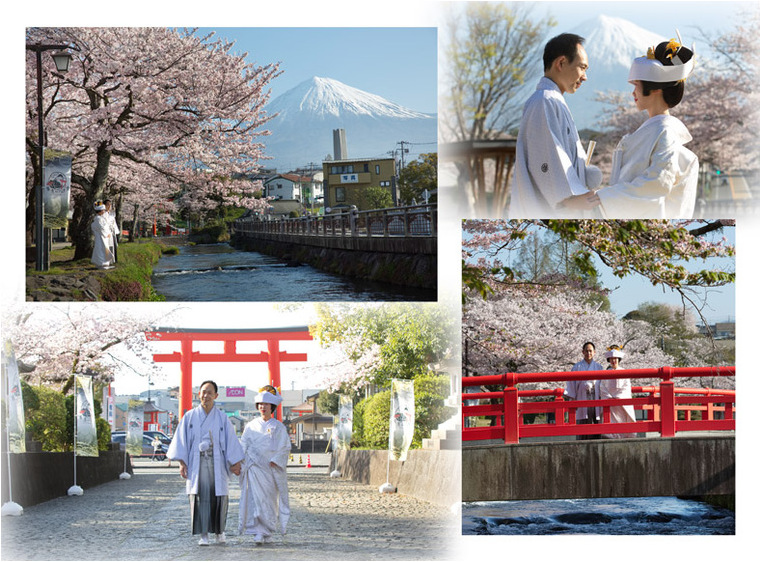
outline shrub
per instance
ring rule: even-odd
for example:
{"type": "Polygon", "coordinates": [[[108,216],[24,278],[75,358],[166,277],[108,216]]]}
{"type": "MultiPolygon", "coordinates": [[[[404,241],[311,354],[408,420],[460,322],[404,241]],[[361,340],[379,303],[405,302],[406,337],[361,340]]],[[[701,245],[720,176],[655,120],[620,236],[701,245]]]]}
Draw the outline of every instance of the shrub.
{"type": "MultiPolygon", "coordinates": [[[[456,409],[445,405],[444,400],[449,394],[449,379],[447,375],[423,374],[414,378],[415,400],[415,428],[411,448],[421,448],[423,439],[429,438],[431,433],[441,423],[453,415],[456,409]]],[[[363,400],[354,406],[353,441],[358,447],[381,449],[388,448],[390,407],[390,390],[385,390],[363,400]]]]}
{"type": "MultiPolygon", "coordinates": [[[[362,414],[363,430],[360,446],[369,448],[380,449],[388,448],[389,434],[390,398],[390,390],[385,390],[380,392],[365,399],[359,403],[364,405],[362,414]]],[[[357,418],[356,413],[354,417],[355,423],[357,418]]]]}
{"type": "Polygon", "coordinates": [[[62,452],[67,450],[66,411],[64,398],[61,393],[43,386],[33,387],[38,401],[38,407],[25,412],[26,422],[26,431],[35,440],[41,442],[43,451],[54,452],[62,452]]]}

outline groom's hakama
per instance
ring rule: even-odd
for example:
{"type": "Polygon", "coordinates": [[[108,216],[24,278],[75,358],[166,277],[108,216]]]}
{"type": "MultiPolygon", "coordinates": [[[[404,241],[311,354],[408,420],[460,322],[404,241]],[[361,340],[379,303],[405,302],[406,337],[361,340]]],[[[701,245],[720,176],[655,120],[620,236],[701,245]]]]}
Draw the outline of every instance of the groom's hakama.
{"type": "Polygon", "coordinates": [[[212,533],[219,534],[225,531],[229,500],[227,496],[216,496],[214,478],[214,463],[212,455],[206,456],[202,454],[200,459],[198,493],[189,495],[192,526],[192,534],[203,534],[212,533]]]}
{"type": "Polygon", "coordinates": [[[215,407],[207,414],[200,405],[185,414],[181,420],[167,453],[167,457],[173,460],[181,460],[187,467],[186,492],[189,496],[193,534],[224,533],[228,506],[228,483],[230,467],[243,459],[243,450],[232,426],[226,415],[215,407]]]}

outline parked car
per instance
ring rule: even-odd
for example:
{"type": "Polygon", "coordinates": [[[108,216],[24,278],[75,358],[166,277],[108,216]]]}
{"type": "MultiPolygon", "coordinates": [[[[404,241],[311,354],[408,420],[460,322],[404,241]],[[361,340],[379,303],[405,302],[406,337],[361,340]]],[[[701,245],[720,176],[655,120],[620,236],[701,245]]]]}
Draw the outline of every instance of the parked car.
{"type": "MultiPolygon", "coordinates": [[[[151,430],[142,431],[144,436],[148,436],[152,439],[157,435],[163,444],[167,445],[167,446],[171,444],[172,439],[162,432],[158,431],[151,430]]],[[[114,431],[111,436],[118,435],[123,435],[126,433],[123,431],[114,431]]]]}
{"type": "MultiPolygon", "coordinates": [[[[152,446],[153,437],[144,434],[143,439],[142,456],[153,456],[154,452],[153,445],[152,446]]],[[[120,443],[120,450],[125,450],[125,446],[126,432],[116,432],[112,433],[111,440],[114,443],[120,443]]],[[[164,459],[168,449],[168,445],[161,443],[159,456],[164,459]]]]}

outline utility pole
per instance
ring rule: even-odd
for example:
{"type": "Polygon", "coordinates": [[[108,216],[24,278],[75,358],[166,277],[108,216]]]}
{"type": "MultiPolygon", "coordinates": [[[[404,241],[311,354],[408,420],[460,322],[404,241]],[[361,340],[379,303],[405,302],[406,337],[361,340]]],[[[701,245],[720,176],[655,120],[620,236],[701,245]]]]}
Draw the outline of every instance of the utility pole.
{"type": "Polygon", "coordinates": [[[396,144],[400,144],[400,158],[399,181],[399,194],[401,200],[401,191],[403,184],[401,181],[401,175],[404,168],[404,156],[405,152],[409,154],[409,148],[405,149],[404,145],[407,144],[407,145],[412,144],[407,141],[400,141],[396,144]]]}

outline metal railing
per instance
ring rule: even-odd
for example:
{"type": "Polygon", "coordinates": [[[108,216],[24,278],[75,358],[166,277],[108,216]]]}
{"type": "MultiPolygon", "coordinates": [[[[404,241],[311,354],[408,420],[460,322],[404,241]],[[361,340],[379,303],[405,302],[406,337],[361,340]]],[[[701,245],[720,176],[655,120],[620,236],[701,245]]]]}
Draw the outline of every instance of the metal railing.
{"type": "Polygon", "coordinates": [[[655,432],[664,437],[674,437],[677,432],[694,431],[733,431],[735,427],[735,390],[696,389],[676,387],[673,379],[679,377],[719,377],[734,376],[736,369],[732,367],[673,368],[537,373],[510,373],[501,375],[462,377],[463,441],[499,439],[507,443],[519,443],[520,437],[540,437],[655,432]],[[559,382],[575,380],[625,379],[661,378],[660,386],[632,386],[633,398],[565,401],[562,388],[546,390],[518,390],[517,385],[522,383],[559,382]],[[635,409],[644,411],[643,420],[627,423],[610,423],[610,407],[632,405],[635,409]],[[602,424],[576,424],[576,409],[587,407],[602,408],[602,424]],[[479,417],[488,417],[492,425],[479,427],[470,422],[479,417]],[[542,414],[546,415],[546,423],[525,423],[528,416],[534,418],[542,414]],[[496,391],[483,391],[483,387],[503,387],[496,391]],[[467,392],[466,388],[480,387],[480,392],[467,392]]]}
{"type": "Polygon", "coordinates": [[[233,227],[236,233],[255,235],[260,233],[331,237],[433,237],[437,236],[437,206],[429,205],[410,206],[364,211],[354,209],[321,216],[308,216],[292,218],[271,218],[252,216],[236,220],[233,227]]]}

